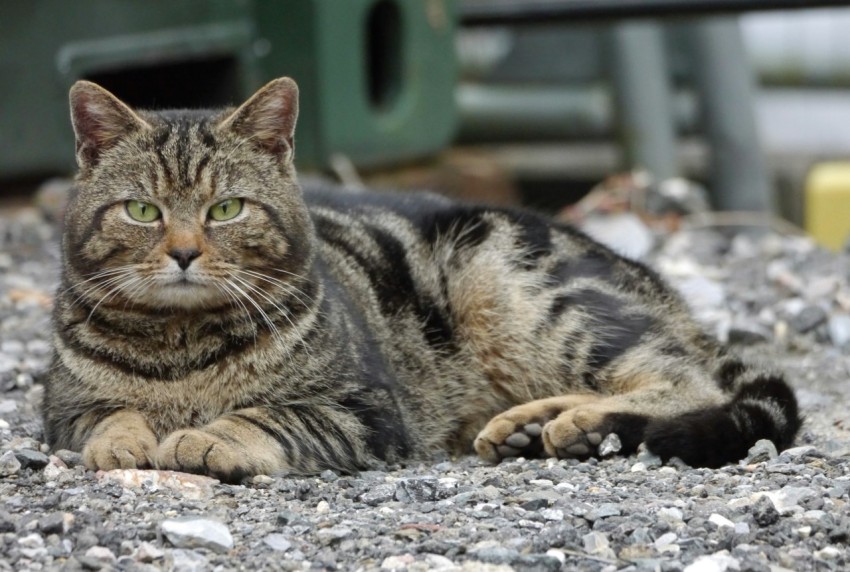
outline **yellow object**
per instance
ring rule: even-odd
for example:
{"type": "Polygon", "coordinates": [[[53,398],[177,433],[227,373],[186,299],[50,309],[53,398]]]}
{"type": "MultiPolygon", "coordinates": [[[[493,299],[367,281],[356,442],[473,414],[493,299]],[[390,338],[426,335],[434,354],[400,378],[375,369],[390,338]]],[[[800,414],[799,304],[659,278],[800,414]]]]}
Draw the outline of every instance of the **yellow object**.
{"type": "Polygon", "coordinates": [[[830,162],[816,165],[808,174],[805,187],[805,229],[821,245],[837,251],[843,248],[850,236],[850,162],[830,162]]]}

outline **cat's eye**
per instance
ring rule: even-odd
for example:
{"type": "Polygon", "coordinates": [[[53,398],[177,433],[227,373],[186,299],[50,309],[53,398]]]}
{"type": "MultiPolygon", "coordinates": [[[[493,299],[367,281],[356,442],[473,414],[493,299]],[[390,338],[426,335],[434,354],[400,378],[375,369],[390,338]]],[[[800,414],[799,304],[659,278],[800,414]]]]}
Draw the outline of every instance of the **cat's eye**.
{"type": "Polygon", "coordinates": [[[155,206],[149,203],[135,200],[130,200],[125,203],[126,210],[130,217],[139,222],[152,222],[160,218],[161,216],[160,210],[155,206]]]}
{"type": "Polygon", "coordinates": [[[238,198],[231,198],[220,202],[210,208],[208,212],[209,218],[216,221],[224,221],[232,219],[238,215],[242,211],[243,205],[243,200],[238,198]]]}

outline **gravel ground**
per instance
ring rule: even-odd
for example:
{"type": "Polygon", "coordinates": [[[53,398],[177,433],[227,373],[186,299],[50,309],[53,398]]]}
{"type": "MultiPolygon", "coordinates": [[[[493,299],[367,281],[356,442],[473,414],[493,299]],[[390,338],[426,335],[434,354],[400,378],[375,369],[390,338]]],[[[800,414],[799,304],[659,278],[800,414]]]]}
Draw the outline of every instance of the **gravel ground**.
{"type": "Polygon", "coordinates": [[[654,264],[688,295],[699,318],[720,337],[738,345],[747,355],[788,371],[808,420],[795,448],[779,453],[762,442],[744,462],[717,470],[694,469],[674,463],[665,467],[649,454],[587,462],[515,459],[493,467],[469,457],[370,471],[352,477],[327,472],[311,479],[263,475],[237,486],[177,473],[129,470],[97,475],[82,468],[78,455],[63,450],[50,455],[41,439],[39,378],[49,357],[49,309],[58,266],[57,231],[34,210],[22,209],[0,216],[0,569],[241,570],[337,569],[344,570],[681,570],[694,571],[843,570],[850,566],[850,416],[846,410],[850,391],[850,259],[821,252],[806,239],[773,235],[724,234],[712,229],[680,233],[664,241],[653,256],[654,264]]]}

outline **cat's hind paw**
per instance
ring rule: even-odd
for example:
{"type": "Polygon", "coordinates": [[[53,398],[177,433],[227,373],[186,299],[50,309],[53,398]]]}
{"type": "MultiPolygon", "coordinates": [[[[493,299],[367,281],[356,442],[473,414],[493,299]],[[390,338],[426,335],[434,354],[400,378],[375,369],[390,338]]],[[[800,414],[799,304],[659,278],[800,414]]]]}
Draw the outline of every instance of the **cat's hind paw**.
{"type": "Polygon", "coordinates": [[[521,456],[528,457],[534,457],[539,456],[543,449],[541,439],[542,425],[538,422],[520,424],[504,418],[495,418],[479,433],[474,442],[474,447],[479,456],[490,462],[497,462],[504,458],[521,456]]]}
{"type": "Polygon", "coordinates": [[[479,456],[490,462],[497,462],[504,458],[521,456],[528,457],[544,456],[544,445],[541,438],[547,424],[563,412],[587,403],[593,402],[600,398],[593,395],[573,394],[537,400],[514,407],[494,417],[477,436],[474,442],[474,447],[479,456]]]}
{"type": "Polygon", "coordinates": [[[547,455],[552,457],[585,459],[598,456],[598,446],[610,433],[615,433],[621,438],[622,444],[621,454],[631,454],[642,440],[648,418],[641,415],[613,411],[603,403],[591,404],[566,411],[550,421],[543,427],[542,436],[543,447],[547,455]]]}

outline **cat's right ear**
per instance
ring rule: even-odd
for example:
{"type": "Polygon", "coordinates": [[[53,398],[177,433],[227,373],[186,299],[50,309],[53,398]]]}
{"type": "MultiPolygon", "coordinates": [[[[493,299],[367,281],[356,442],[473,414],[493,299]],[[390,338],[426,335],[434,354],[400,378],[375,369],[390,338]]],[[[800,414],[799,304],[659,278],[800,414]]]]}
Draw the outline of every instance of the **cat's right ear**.
{"type": "Polygon", "coordinates": [[[82,169],[90,168],[96,165],[103,152],[113,146],[125,136],[141,129],[149,129],[150,125],[141,118],[126,105],[108,91],[94,83],[82,80],[75,83],[70,91],[70,103],[72,123],[76,138],[76,156],[78,165],[82,169]]]}

